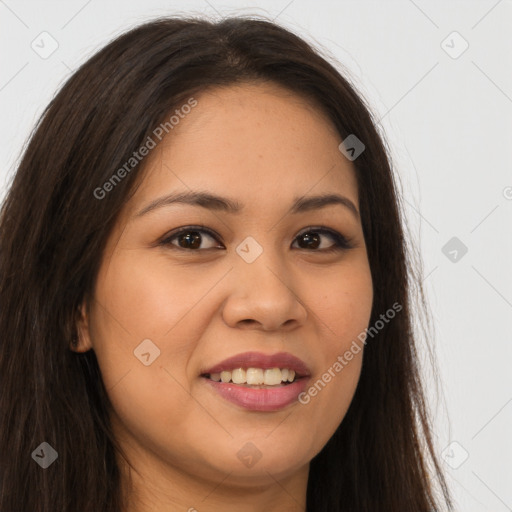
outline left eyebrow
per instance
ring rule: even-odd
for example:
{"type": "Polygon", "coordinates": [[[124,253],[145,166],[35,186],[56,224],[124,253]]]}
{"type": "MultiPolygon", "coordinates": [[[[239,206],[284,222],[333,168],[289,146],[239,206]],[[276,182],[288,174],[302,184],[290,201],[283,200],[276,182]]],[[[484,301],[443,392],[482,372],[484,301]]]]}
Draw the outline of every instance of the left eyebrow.
{"type": "MultiPolygon", "coordinates": [[[[164,196],[153,201],[141,209],[135,216],[137,218],[157,209],[166,206],[176,203],[202,207],[210,210],[223,211],[227,213],[235,214],[243,211],[244,205],[235,200],[201,191],[187,191],[189,192],[174,193],[164,196]]],[[[359,213],[356,207],[352,201],[346,197],[336,194],[324,194],[326,195],[304,196],[295,198],[288,212],[292,214],[296,214],[319,209],[332,205],[337,204],[344,206],[359,220],[359,213]]]]}

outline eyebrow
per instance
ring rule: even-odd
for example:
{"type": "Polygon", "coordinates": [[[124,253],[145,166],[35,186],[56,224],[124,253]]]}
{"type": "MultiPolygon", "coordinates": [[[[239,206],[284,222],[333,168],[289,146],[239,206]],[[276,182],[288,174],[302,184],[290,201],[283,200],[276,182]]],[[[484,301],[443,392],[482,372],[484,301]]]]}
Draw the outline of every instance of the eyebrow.
{"type": "MultiPolygon", "coordinates": [[[[245,206],[237,201],[224,197],[201,191],[187,191],[189,192],[173,193],[159,198],[151,202],[140,210],[135,216],[137,218],[162,207],[174,204],[185,204],[202,207],[207,209],[235,214],[241,212],[245,206]]],[[[344,196],[336,194],[326,194],[320,195],[296,197],[287,213],[296,214],[319,209],[332,205],[339,204],[349,209],[356,219],[359,220],[359,213],[356,207],[352,201],[344,196]]]]}

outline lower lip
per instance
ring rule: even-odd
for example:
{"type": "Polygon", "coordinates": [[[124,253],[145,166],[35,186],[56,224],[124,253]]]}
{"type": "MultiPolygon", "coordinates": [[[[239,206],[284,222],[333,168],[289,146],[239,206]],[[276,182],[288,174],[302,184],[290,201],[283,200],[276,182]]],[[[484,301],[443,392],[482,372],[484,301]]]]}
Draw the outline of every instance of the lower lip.
{"type": "Polygon", "coordinates": [[[203,377],[212,387],[218,393],[227,400],[245,409],[265,412],[276,411],[283,408],[297,400],[299,394],[305,390],[308,379],[303,377],[290,384],[281,386],[264,388],[259,389],[241,386],[236,384],[219,382],[203,377]]]}

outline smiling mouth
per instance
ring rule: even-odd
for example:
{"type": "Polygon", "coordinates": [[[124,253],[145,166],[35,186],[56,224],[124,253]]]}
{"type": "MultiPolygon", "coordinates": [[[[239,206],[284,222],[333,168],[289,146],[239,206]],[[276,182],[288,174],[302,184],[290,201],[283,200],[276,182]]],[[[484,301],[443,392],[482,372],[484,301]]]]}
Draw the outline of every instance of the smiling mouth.
{"type": "Polygon", "coordinates": [[[245,369],[241,368],[237,368],[230,371],[224,371],[217,373],[205,373],[200,376],[219,383],[232,384],[255,389],[262,388],[271,388],[287,386],[303,378],[295,373],[295,371],[284,368],[285,369],[274,368],[270,369],[250,368],[245,369]]]}
{"type": "Polygon", "coordinates": [[[220,374],[210,373],[204,373],[200,375],[208,387],[223,398],[245,411],[268,412],[275,412],[293,404],[306,387],[309,376],[285,375],[286,383],[282,378],[282,371],[280,382],[277,382],[279,376],[278,369],[273,368],[263,374],[261,370],[256,369],[252,372],[250,368],[245,372],[250,382],[260,382],[262,374],[264,382],[267,376],[267,382],[276,382],[272,384],[250,384],[246,382],[235,382],[242,379],[243,375],[242,367],[232,372],[226,371],[220,374]],[[213,380],[218,378],[223,374],[219,381],[213,380]],[[231,378],[234,377],[235,383],[231,378]]]}

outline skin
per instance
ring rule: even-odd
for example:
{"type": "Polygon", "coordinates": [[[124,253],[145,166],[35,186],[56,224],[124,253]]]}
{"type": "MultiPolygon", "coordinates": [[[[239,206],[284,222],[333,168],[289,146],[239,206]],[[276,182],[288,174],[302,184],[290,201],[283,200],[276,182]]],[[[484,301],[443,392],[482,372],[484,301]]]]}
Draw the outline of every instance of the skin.
{"type": "Polygon", "coordinates": [[[305,511],[309,464],[339,426],[354,395],[361,369],[362,349],[307,405],[295,402],[276,412],[248,411],[215,394],[199,372],[235,354],[254,350],[269,354],[287,350],[307,363],[311,370],[311,385],[317,381],[368,325],[374,294],[361,221],[346,207],[338,204],[297,214],[286,213],[295,197],[337,192],[351,200],[359,211],[357,184],[353,164],[337,149],[342,140],[328,119],[311,104],[277,85],[251,83],[217,89],[196,96],[198,103],[147,157],[146,167],[135,195],[128,201],[107,244],[92,299],[83,305],[78,352],[94,349],[113,408],[111,418],[115,435],[133,467],[132,471],[120,456],[124,492],[130,497],[127,512],[208,511],[305,511]],[[136,218],[136,214],[150,202],[170,192],[204,190],[234,199],[245,205],[241,213],[235,214],[182,204],[167,205],[136,218]],[[174,229],[192,225],[204,225],[219,235],[217,240],[202,232],[200,248],[191,249],[177,237],[167,246],[157,244],[174,229]],[[321,246],[309,246],[299,234],[321,224],[352,239],[353,248],[321,253],[335,243],[329,234],[320,234],[321,246]],[[253,263],[247,263],[235,250],[247,236],[253,237],[264,251],[253,263]],[[147,367],[133,353],[143,339],[151,339],[161,354],[147,367]],[[259,462],[248,468],[236,455],[250,441],[262,453],[259,462]]]}

